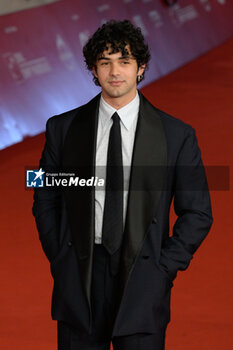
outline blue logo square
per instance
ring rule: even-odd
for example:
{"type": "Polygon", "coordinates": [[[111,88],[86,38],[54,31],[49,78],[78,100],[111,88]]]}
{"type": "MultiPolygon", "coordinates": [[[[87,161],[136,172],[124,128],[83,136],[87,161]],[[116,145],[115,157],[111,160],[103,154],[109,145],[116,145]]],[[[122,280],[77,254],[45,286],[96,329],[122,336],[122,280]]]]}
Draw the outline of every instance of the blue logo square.
{"type": "Polygon", "coordinates": [[[44,174],[45,172],[41,169],[39,170],[27,170],[26,173],[26,187],[30,188],[34,187],[32,188],[44,187],[44,174]]]}

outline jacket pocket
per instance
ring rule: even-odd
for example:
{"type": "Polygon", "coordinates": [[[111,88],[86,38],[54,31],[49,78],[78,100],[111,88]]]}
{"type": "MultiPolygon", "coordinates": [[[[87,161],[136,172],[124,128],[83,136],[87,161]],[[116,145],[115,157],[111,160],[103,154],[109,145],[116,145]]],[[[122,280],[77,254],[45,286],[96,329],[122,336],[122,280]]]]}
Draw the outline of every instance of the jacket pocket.
{"type": "Polygon", "coordinates": [[[167,271],[150,256],[152,255],[147,254],[143,254],[142,256],[141,254],[141,259],[145,261],[151,262],[153,266],[156,270],[156,271],[160,273],[161,276],[163,276],[163,278],[166,278],[172,288],[173,284],[173,280],[167,271]]]}
{"type": "Polygon", "coordinates": [[[53,260],[52,259],[51,266],[51,271],[53,271],[55,266],[57,265],[57,264],[62,258],[70,248],[70,246],[68,244],[64,243],[61,247],[60,249],[53,260]]]}

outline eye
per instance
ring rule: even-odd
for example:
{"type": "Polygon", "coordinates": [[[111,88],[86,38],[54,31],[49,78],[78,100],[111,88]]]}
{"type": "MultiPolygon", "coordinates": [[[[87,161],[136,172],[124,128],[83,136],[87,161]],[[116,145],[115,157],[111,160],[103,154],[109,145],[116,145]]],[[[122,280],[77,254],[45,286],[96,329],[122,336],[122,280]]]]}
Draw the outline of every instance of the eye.
{"type": "Polygon", "coordinates": [[[123,66],[124,65],[129,64],[129,61],[122,61],[123,66]]]}
{"type": "Polygon", "coordinates": [[[105,66],[109,64],[109,62],[101,62],[101,66],[105,66]]]}

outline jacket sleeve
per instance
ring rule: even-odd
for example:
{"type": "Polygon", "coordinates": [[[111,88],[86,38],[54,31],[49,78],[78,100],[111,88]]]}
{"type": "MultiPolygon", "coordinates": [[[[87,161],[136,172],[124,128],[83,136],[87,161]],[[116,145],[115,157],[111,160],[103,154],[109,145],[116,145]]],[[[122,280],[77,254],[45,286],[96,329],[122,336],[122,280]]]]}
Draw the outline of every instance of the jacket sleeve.
{"type": "Polygon", "coordinates": [[[204,167],[202,163],[200,150],[197,143],[195,132],[191,127],[187,127],[185,131],[185,136],[183,145],[178,156],[175,168],[174,197],[174,206],[175,212],[178,217],[173,228],[173,235],[166,240],[161,252],[160,263],[167,271],[171,278],[175,277],[178,270],[185,270],[189,265],[194,253],[208,233],[213,221],[212,216],[210,200],[207,182],[204,167]]]}
{"type": "MultiPolygon", "coordinates": [[[[58,241],[60,224],[61,196],[59,188],[48,188],[44,187],[42,188],[35,188],[34,193],[33,214],[35,218],[40,240],[45,253],[50,262],[54,259],[59,249],[58,241]]],[[[54,118],[50,118],[47,122],[46,127],[46,140],[39,166],[43,171],[53,173],[58,171],[60,163],[60,153],[58,141],[56,137],[56,126],[54,118]]]]}

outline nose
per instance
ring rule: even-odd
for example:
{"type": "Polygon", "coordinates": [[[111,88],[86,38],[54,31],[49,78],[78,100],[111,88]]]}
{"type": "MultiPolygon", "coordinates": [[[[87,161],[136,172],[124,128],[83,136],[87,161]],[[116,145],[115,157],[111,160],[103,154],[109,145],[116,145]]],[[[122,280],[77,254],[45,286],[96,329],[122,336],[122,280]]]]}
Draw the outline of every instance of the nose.
{"type": "Polygon", "coordinates": [[[117,64],[113,63],[111,65],[110,74],[111,76],[115,76],[119,75],[119,72],[117,64]]]}

